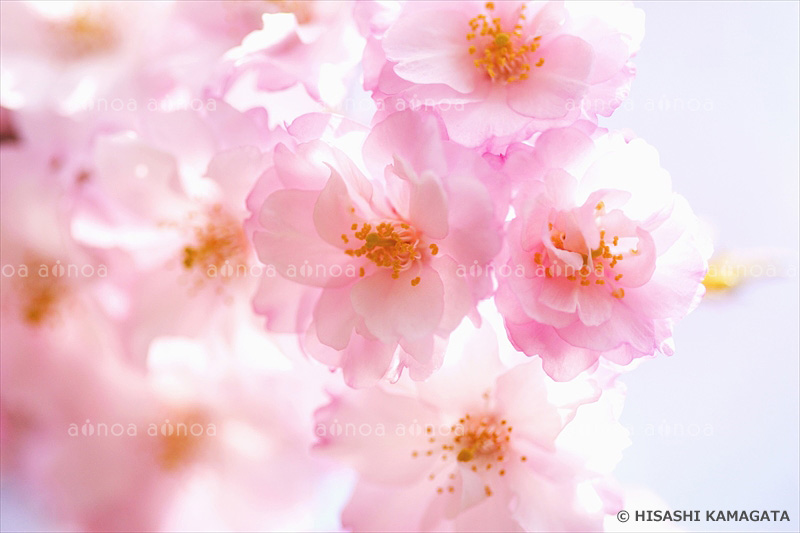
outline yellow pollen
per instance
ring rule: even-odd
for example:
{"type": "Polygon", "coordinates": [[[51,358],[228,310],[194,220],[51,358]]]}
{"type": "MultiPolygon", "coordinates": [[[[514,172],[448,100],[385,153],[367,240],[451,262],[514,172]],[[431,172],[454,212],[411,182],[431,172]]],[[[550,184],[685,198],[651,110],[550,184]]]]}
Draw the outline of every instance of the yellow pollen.
{"type": "MultiPolygon", "coordinates": [[[[524,20],[523,4],[512,27],[514,31],[505,31],[501,17],[489,18],[481,13],[469,21],[470,30],[466,35],[466,41],[481,41],[478,45],[470,43],[468,50],[470,55],[478,54],[478,58],[473,61],[475,67],[486,72],[491,80],[512,83],[527,79],[531,67],[526,55],[535,52],[539,45],[539,36],[531,40],[523,35],[523,25],[519,22],[524,20]],[[483,49],[480,54],[481,44],[483,49]]],[[[494,3],[490,2],[485,5],[486,9],[490,11],[495,8],[494,3]]]]}
{"type": "Polygon", "coordinates": [[[187,270],[198,269],[203,275],[210,275],[211,272],[220,270],[228,263],[240,264],[244,262],[247,248],[247,239],[241,224],[235,218],[223,211],[221,206],[217,205],[210,209],[207,223],[203,226],[194,228],[195,242],[184,247],[182,253],[182,265],[187,270]]]}
{"type": "Polygon", "coordinates": [[[38,327],[47,322],[59,313],[60,308],[69,291],[69,286],[61,276],[63,267],[58,260],[54,263],[42,261],[36,263],[32,261],[25,265],[26,274],[15,277],[16,292],[19,296],[21,318],[30,326],[38,327]],[[41,268],[46,267],[46,272],[41,268]]]}
{"type": "MultiPolygon", "coordinates": [[[[354,236],[356,240],[363,241],[363,245],[359,248],[345,250],[346,254],[352,257],[364,257],[381,267],[390,268],[394,279],[399,278],[400,273],[408,269],[421,255],[417,247],[419,243],[416,233],[408,224],[403,223],[399,224],[399,232],[395,227],[395,223],[382,222],[373,229],[372,225],[364,223],[359,231],[357,224],[353,224],[354,236]]],[[[414,286],[420,283],[419,278],[411,281],[414,286]]]]}
{"type": "Polygon", "coordinates": [[[269,13],[279,13],[294,14],[298,24],[307,24],[314,19],[314,8],[311,2],[300,0],[267,0],[267,7],[266,11],[269,13]]]}
{"type": "Polygon", "coordinates": [[[412,286],[416,286],[420,284],[421,279],[419,276],[411,280],[411,284],[412,286]]]}
{"type": "MultiPolygon", "coordinates": [[[[543,267],[544,276],[549,279],[557,277],[573,282],[577,282],[580,287],[613,285],[608,289],[614,298],[621,299],[625,297],[624,289],[616,286],[613,282],[622,279],[623,275],[612,271],[617,264],[629,255],[621,253],[612,253],[611,245],[617,246],[621,239],[618,235],[610,236],[607,244],[605,230],[599,230],[600,241],[596,248],[587,250],[583,245],[577,244],[583,248],[573,249],[573,243],[566,245],[567,236],[565,232],[559,230],[549,223],[550,241],[556,248],[580,254],[583,259],[583,266],[577,271],[571,266],[566,264],[556,256],[552,256],[546,249],[533,253],[532,260],[536,265],[543,267]]],[[[594,208],[599,211],[605,209],[604,202],[598,202],[594,208]]],[[[636,249],[631,249],[630,254],[635,255],[641,253],[636,249]]]]}
{"type": "Polygon", "coordinates": [[[431,255],[437,255],[439,251],[438,245],[434,244],[430,244],[431,255]]]}
{"type": "Polygon", "coordinates": [[[68,59],[78,59],[89,56],[101,54],[114,48],[118,41],[118,36],[113,25],[109,21],[105,13],[100,10],[87,8],[77,11],[69,17],[51,23],[51,35],[55,37],[58,45],[57,53],[68,59]]]}
{"type": "Polygon", "coordinates": [[[160,439],[159,463],[164,470],[174,470],[187,464],[199,453],[203,439],[202,435],[198,436],[183,428],[199,425],[204,426],[206,422],[205,417],[199,411],[191,411],[182,414],[180,423],[174,425],[169,423],[169,419],[166,419],[165,424],[161,426],[158,435],[160,439]]]}

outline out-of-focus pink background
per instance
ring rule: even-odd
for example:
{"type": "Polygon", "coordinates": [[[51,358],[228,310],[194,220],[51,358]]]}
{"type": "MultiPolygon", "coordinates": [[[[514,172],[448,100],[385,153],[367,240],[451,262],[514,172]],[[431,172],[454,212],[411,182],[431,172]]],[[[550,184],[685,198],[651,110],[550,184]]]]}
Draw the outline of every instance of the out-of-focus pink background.
{"type": "MultiPolygon", "coordinates": [[[[800,80],[800,5],[796,2],[638,2],[647,15],[645,42],[636,60],[638,75],[629,100],[610,118],[600,122],[606,127],[631,129],[659,149],[663,166],[672,173],[674,186],[715,229],[717,248],[770,253],[781,261],[773,266],[786,277],[754,280],[723,299],[705,302],[676,328],[676,356],[648,361],[623,378],[629,390],[622,421],[632,432],[632,444],[618,468],[617,477],[625,487],[646,487],[675,510],[787,510],[792,522],[684,523],[679,526],[690,531],[797,531],[799,526],[800,389],[799,294],[797,255],[799,234],[800,80]]],[[[2,530],[45,530],[50,524],[30,503],[20,499],[13,486],[2,487],[2,530]]],[[[628,507],[631,514],[646,507],[628,507]]]]}

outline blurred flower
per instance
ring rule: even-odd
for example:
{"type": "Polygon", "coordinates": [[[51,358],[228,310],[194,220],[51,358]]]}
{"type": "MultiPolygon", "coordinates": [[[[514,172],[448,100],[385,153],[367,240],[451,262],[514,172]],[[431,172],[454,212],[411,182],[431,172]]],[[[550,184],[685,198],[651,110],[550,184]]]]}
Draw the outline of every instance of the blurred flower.
{"type": "Polygon", "coordinates": [[[177,111],[169,113],[143,113],[136,130],[98,136],[77,198],[78,208],[71,227],[77,239],[88,246],[121,254],[120,275],[126,276],[128,287],[123,315],[126,343],[134,359],[143,364],[152,341],[160,336],[175,335],[194,337],[221,335],[229,342],[246,323],[256,328],[248,301],[258,282],[258,272],[254,271],[255,257],[243,225],[247,212],[244,199],[268,163],[266,152],[282,137],[266,128],[267,116],[261,109],[243,114],[218,101],[211,111],[177,111]]]}
{"type": "Polygon", "coordinates": [[[343,368],[345,380],[352,386],[368,386],[385,376],[391,367],[408,367],[414,379],[424,379],[441,363],[435,339],[445,339],[467,314],[475,312],[475,303],[491,294],[490,278],[468,278],[459,272],[467,266],[487,265],[499,249],[501,216],[494,208],[493,198],[484,183],[498,176],[481,157],[459,146],[442,140],[436,118],[407,112],[395,114],[373,128],[363,144],[364,163],[371,180],[343,153],[318,141],[299,143],[294,151],[280,144],[274,153],[275,167],[263,177],[253,194],[264,200],[253,203],[254,242],[261,261],[275,270],[284,280],[265,280],[273,290],[262,290],[255,303],[257,311],[269,316],[268,326],[276,327],[278,321],[300,333],[312,328],[306,345],[311,354],[329,365],[343,368]],[[312,289],[287,288],[286,280],[312,289]],[[283,186],[267,196],[263,188],[283,186]],[[403,350],[395,361],[398,346],[403,350]],[[277,318],[288,313],[291,318],[277,318]]]}
{"type": "MultiPolygon", "coordinates": [[[[300,84],[314,101],[335,105],[345,96],[345,85],[359,58],[358,52],[363,46],[363,38],[359,36],[352,18],[353,2],[336,0],[321,2],[296,1],[250,2],[225,2],[224,9],[230,13],[237,13],[257,7],[263,9],[262,24],[244,38],[240,46],[232,48],[227,54],[210,89],[212,96],[227,97],[238,84],[254,81],[254,92],[274,93],[300,84]]],[[[231,94],[232,101],[239,102],[239,98],[231,94]]]]}
{"type": "Polygon", "coordinates": [[[643,13],[628,2],[605,2],[599,6],[586,6],[593,3],[532,2],[464,2],[406,2],[400,9],[367,7],[357,11],[362,29],[369,37],[364,59],[366,87],[388,112],[408,107],[431,106],[440,113],[451,139],[468,146],[502,150],[509,142],[525,140],[533,132],[570,124],[583,116],[595,121],[597,114],[609,116],[625,97],[634,74],[630,59],[637,52],[643,33],[643,13]]]}
{"type": "Polygon", "coordinates": [[[621,449],[628,445],[627,434],[616,421],[618,411],[611,407],[617,394],[612,386],[602,397],[596,383],[568,384],[554,404],[552,386],[538,361],[530,361],[505,371],[499,364],[494,337],[485,333],[469,341],[469,350],[461,364],[440,370],[428,382],[409,387],[376,388],[335,395],[329,404],[319,410],[315,420],[320,452],[354,467],[360,478],[342,516],[342,525],[355,531],[522,531],[601,531],[603,514],[618,504],[599,470],[593,468],[604,462],[587,458],[602,456],[616,464],[621,449]],[[561,445],[562,436],[581,443],[579,448],[561,445]],[[599,407],[584,419],[576,414],[591,406],[599,407]]]}
{"type": "Polygon", "coordinates": [[[312,443],[312,411],[321,400],[321,381],[308,372],[301,374],[265,372],[236,363],[240,358],[230,358],[227,365],[214,364],[214,351],[202,343],[172,342],[155,351],[159,363],[151,366],[146,375],[121,363],[123,358],[109,348],[72,342],[43,349],[41,343],[29,343],[17,350],[3,345],[2,402],[4,446],[4,468],[14,472],[46,510],[66,527],[84,531],[125,531],[192,530],[212,528],[219,530],[260,530],[280,524],[304,524],[322,480],[332,471],[307,453],[312,443]],[[298,396],[289,406],[280,400],[290,394],[298,396]],[[199,495],[202,513],[195,509],[199,495]]]}
{"type": "Polygon", "coordinates": [[[613,132],[593,140],[576,129],[552,130],[539,137],[533,149],[521,145],[510,151],[507,172],[529,180],[523,184],[514,204],[516,215],[508,229],[508,276],[501,276],[496,299],[513,344],[527,355],[541,355],[546,372],[557,380],[567,380],[595,364],[601,356],[621,365],[656,352],[672,355],[671,326],[696,306],[704,291],[702,283],[711,251],[710,242],[685,200],[672,192],[669,175],[660,167],[656,150],[638,138],[629,142],[613,132]]]}
{"type": "Polygon", "coordinates": [[[797,253],[787,249],[734,249],[717,252],[710,260],[708,270],[703,281],[709,298],[723,297],[735,291],[740,287],[759,279],[777,279],[789,277],[797,271],[797,253]]]}
{"type": "Polygon", "coordinates": [[[205,2],[120,2],[76,1],[72,2],[14,2],[2,4],[0,52],[3,79],[0,102],[11,109],[45,109],[63,114],[106,113],[114,114],[160,110],[186,109],[200,105],[201,92],[225,52],[240,41],[231,42],[228,36],[212,31],[186,16],[189,5],[178,8],[176,4],[193,4],[196,10],[208,9],[205,2]]]}

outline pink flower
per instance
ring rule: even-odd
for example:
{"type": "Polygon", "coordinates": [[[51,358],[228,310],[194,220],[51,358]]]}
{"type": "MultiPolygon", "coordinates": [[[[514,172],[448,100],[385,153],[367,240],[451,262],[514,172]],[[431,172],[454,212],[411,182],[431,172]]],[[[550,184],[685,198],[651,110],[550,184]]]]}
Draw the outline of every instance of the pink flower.
{"type": "MultiPolygon", "coordinates": [[[[502,180],[481,157],[464,148],[443,140],[435,117],[408,112],[395,114],[373,128],[364,141],[356,127],[341,125],[341,142],[349,142],[354,158],[363,142],[363,156],[369,179],[346,154],[319,141],[301,142],[294,150],[279,144],[274,153],[275,168],[267,172],[250,197],[255,246],[261,261],[281,277],[266,276],[255,302],[256,310],[267,316],[270,329],[308,333],[305,343],[312,355],[330,365],[343,368],[345,380],[352,386],[368,386],[385,376],[392,367],[397,372],[408,366],[414,379],[425,379],[440,363],[438,345],[469,313],[475,313],[476,303],[491,293],[490,279],[469,279],[460,271],[474,265],[487,265],[499,250],[501,218],[485,182],[502,180]]],[[[312,139],[319,119],[311,115],[295,122],[289,132],[306,131],[312,139]]]]}
{"type": "Polygon", "coordinates": [[[514,203],[516,217],[509,223],[506,274],[500,276],[496,300],[512,343],[527,355],[541,355],[546,372],[556,380],[568,380],[597,362],[601,356],[620,365],[659,352],[671,355],[671,326],[696,306],[703,293],[702,283],[712,246],[685,200],[672,192],[669,174],[660,167],[656,150],[638,138],[626,143],[621,134],[610,133],[593,140],[574,128],[549,131],[538,138],[533,149],[523,145],[510,148],[505,171],[525,181],[514,203]]]}
{"type": "MultiPolygon", "coordinates": [[[[286,90],[298,85],[304,88],[310,98],[305,112],[317,111],[313,105],[316,101],[335,106],[344,97],[345,85],[357,64],[364,40],[358,33],[352,18],[353,2],[336,0],[323,2],[287,1],[262,3],[244,2],[225,2],[225,9],[230,13],[236,13],[234,20],[247,11],[252,12],[254,8],[264,11],[261,24],[243,39],[241,44],[227,53],[210,90],[215,97],[224,97],[241,108],[249,108],[258,101],[253,94],[243,100],[236,89],[244,85],[257,93],[272,93],[286,90]]],[[[305,99],[296,94],[281,105],[292,105],[305,99]]]]}
{"type": "Polygon", "coordinates": [[[46,109],[67,115],[96,111],[104,114],[159,109],[189,108],[198,104],[201,90],[209,80],[226,51],[240,42],[243,35],[233,39],[227,34],[205,27],[185,15],[193,7],[199,16],[215,7],[205,2],[109,2],[77,1],[73,2],[25,2],[3,3],[0,7],[0,52],[3,80],[0,102],[11,109],[46,109]]]}
{"type": "Polygon", "coordinates": [[[220,530],[270,530],[303,523],[331,469],[320,460],[311,456],[313,410],[322,399],[320,380],[313,377],[313,370],[296,367],[297,373],[266,373],[233,357],[216,361],[210,345],[174,341],[161,347],[147,375],[124,364],[122,354],[91,342],[63,342],[47,346],[36,340],[21,346],[8,346],[4,328],[2,370],[2,425],[4,442],[14,446],[3,450],[4,472],[12,471],[35,496],[36,503],[65,528],[83,531],[147,531],[215,529],[220,530]],[[290,395],[298,395],[289,406],[282,401],[290,395]]]}
{"type": "Polygon", "coordinates": [[[469,339],[469,349],[457,366],[447,364],[427,382],[403,388],[404,383],[336,395],[315,417],[319,452],[353,467],[359,478],[342,516],[343,527],[355,531],[601,531],[603,515],[615,506],[602,473],[609,464],[600,457],[616,462],[622,448],[628,445],[627,432],[618,424],[612,400],[618,394],[613,388],[601,396],[596,383],[571,383],[559,390],[547,377],[536,360],[505,371],[497,359],[497,344],[491,336],[484,335],[469,339]],[[582,447],[562,446],[562,434],[569,441],[581,440],[582,447]],[[579,414],[586,408],[592,409],[586,418],[579,414]]]}
{"type": "Polygon", "coordinates": [[[86,163],[77,198],[77,212],[71,225],[78,241],[101,250],[113,250],[122,256],[120,270],[128,279],[122,316],[125,342],[134,359],[143,363],[153,340],[163,336],[201,337],[215,333],[230,339],[243,324],[254,323],[249,300],[258,282],[255,255],[244,228],[247,211],[244,199],[269,162],[267,153],[282,136],[266,128],[267,116],[261,109],[241,114],[222,102],[214,101],[214,108],[204,112],[142,113],[136,130],[100,136],[94,141],[92,157],[86,163]]]}
{"type": "Polygon", "coordinates": [[[388,110],[417,105],[431,106],[441,114],[451,139],[468,146],[481,146],[501,150],[511,141],[524,140],[533,132],[571,124],[583,115],[595,121],[597,113],[609,116],[625,97],[634,74],[630,59],[637,52],[643,33],[643,13],[628,2],[604,4],[599,8],[560,2],[408,2],[397,12],[372,6],[357,10],[362,29],[369,37],[364,59],[365,86],[388,110]]]}

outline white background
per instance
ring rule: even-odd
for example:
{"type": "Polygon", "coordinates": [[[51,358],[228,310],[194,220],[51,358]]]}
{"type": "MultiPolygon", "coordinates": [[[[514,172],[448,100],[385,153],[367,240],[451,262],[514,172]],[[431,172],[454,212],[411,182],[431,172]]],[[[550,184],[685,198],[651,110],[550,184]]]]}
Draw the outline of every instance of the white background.
{"type": "Polygon", "coordinates": [[[621,483],[649,487],[673,509],[788,510],[792,523],[684,523],[680,527],[694,531],[800,531],[798,483],[800,359],[797,260],[798,234],[799,82],[798,2],[710,2],[638,2],[646,14],[646,35],[636,62],[638,70],[629,101],[602,125],[630,129],[660,149],[662,165],[672,174],[674,186],[716,230],[715,247],[729,250],[776,249],[791,251],[780,266],[796,267],[787,279],[757,279],[721,301],[707,301],[675,328],[676,355],[648,361],[623,378],[629,389],[622,421],[633,432],[631,445],[616,472],[621,483]]]}

